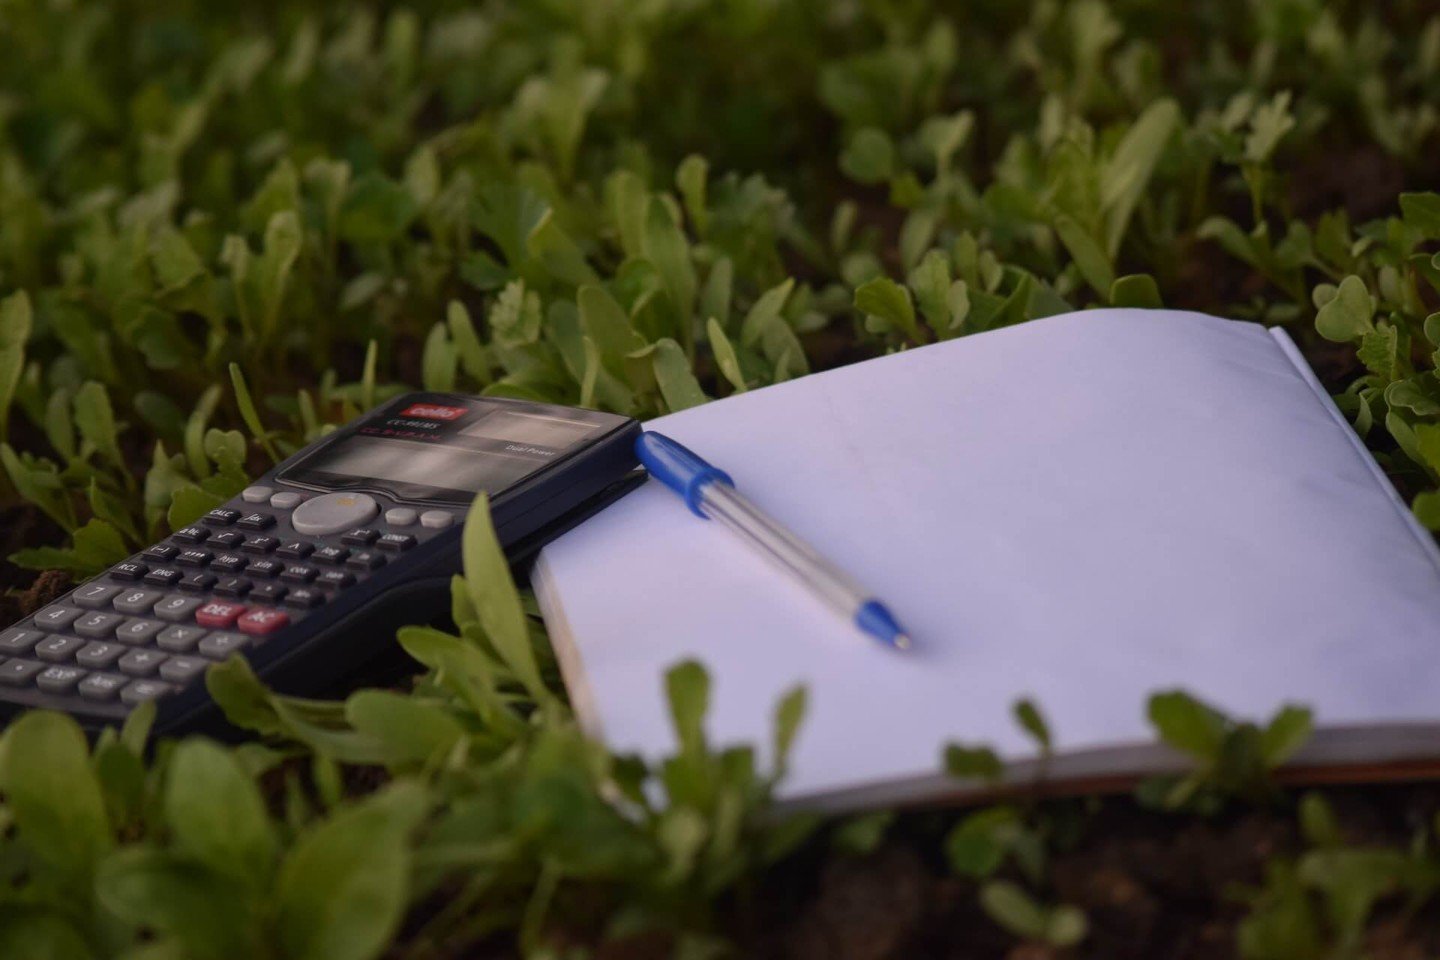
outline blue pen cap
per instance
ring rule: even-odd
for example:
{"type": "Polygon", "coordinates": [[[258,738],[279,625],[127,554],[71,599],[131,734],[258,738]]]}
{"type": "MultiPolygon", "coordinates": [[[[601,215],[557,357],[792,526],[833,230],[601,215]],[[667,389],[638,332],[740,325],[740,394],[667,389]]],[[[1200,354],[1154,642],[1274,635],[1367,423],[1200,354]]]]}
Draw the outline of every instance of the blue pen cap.
{"type": "Polygon", "coordinates": [[[708,519],[700,509],[700,497],[704,487],[711,483],[720,482],[730,486],[735,485],[728,474],[712,465],[681,444],[659,433],[644,432],[636,439],[634,448],[637,457],[651,475],[668,486],[683,498],[688,507],[698,516],[708,519]]]}

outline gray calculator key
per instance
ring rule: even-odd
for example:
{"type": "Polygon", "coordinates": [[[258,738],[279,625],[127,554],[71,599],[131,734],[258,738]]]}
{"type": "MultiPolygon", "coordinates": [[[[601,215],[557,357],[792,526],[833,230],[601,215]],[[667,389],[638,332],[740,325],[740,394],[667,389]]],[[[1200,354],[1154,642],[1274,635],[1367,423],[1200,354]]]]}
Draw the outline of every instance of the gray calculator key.
{"type": "Polygon", "coordinates": [[[38,631],[12,628],[0,633],[0,653],[13,655],[27,652],[46,635],[38,631]]]}
{"type": "Polygon", "coordinates": [[[203,602],[200,598],[188,597],[177,594],[172,594],[165,597],[154,608],[153,615],[163,620],[171,622],[184,622],[192,619],[194,612],[203,602]]]}
{"type": "Polygon", "coordinates": [[[12,659],[0,664],[0,684],[7,686],[16,687],[28,685],[34,676],[44,669],[45,665],[36,661],[17,659],[12,659]]]}
{"type": "Polygon", "coordinates": [[[445,529],[454,523],[454,515],[448,511],[438,510],[430,510],[421,514],[419,518],[421,526],[428,529],[445,529]]]}
{"type": "Polygon", "coordinates": [[[149,641],[164,628],[164,624],[156,620],[142,619],[130,619],[115,631],[115,635],[120,641],[132,644],[145,643],[149,641]]]}
{"type": "Polygon", "coordinates": [[[72,627],[73,632],[82,636],[94,639],[102,639],[112,637],[117,627],[125,621],[125,617],[119,614],[106,612],[89,613],[75,621],[72,627]]]}
{"type": "Polygon", "coordinates": [[[108,667],[113,663],[128,649],[119,643],[91,642],[76,654],[76,660],[81,666],[92,669],[100,669],[108,667]]]}
{"type": "Polygon", "coordinates": [[[148,590],[128,590],[116,597],[113,602],[114,608],[120,612],[133,615],[139,615],[148,614],[164,595],[162,591],[148,590]]]}
{"type": "Polygon", "coordinates": [[[163,649],[175,652],[187,652],[193,649],[200,639],[207,634],[206,630],[196,626],[178,625],[167,628],[156,637],[156,644],[163,649]]]}
{"type": "Polygon", "coordinates": [[[373,498],[365,494],[345,492],[325,494],[307,501],[297,507],[291,516],[291,524],[298,533],[311,536],[321,536],[360,526],[379,512],[379,506],[373,498]]]}
{"type": "Polygon", "coordinates": [[[84,585],[74,591],[70,598],[76,605],[89,609],[99,609],[108,607],[112,598],[119,594],[123,588],[96,582],[84,585]]]}
{"type": "Polygon", "coordinates": [[[49,666],[36,677],[36,686],[44,692],[56,694],[67,693],[75,687],[86,674],[86,670],[70,666],[49,666]]]}
{"type": "Polygon", "coordinates": [[[165,680],[184,685],[200,676],[211,665],[210,661],[198,657],[188,656],[176,656],[170,658],[160,666],[159,676],[165,680]]]}
{"type": "Polygon", "coordinates": [[[248,646],[250,638],[242,634],[230,632],[217,632],[206,637],[199,642],[198,649],[201,654],[211,658],[222,659],[248,646]]]}
{"type": "Polygon", "coordinates": [[[57,631],[68,628],[84,612],[76,608],[57,604],[45,608],[34,616],[34,624],[41,629],[57,631]]]}
{"type": "Polygon", "coordinates": [[[277,493],[270,497],[269,504],[276,509],[290,509],[295,507],[301,503],[304,499],[302,495],[295,492],[288,491],[277,493]]]}
{"type": "Polygon", "coordinates": [[[388,509],[384,515],[385,522],[390,525],[401,527],[413,525],[417,521],[418,515],[417,511],[411,508],[402,507],[388,509]]]}
{"type": "Polygon", "coordinates": [[[123,689],[120,694],[122,702],[128,705],[135,705],[167,695],[174,689],[171,685],[157,680],[135,680],[123,689]]]}
{"type": "Polygon", "coordinates": [[[121,672],[129,675],[142,677],[154,674],[161,664],[167,659],[167,655],[152,649],[134,649],[124,655],[118,662],[118,667],[121,672]]]}
{"type": "Polygon", "coordinates": [[[62,635],[49,637],[38,644],[34,651],[34,655],[40,659],[50,662],[63,662],[68,660],[88,642],[76,637],[62,635]]]}
{"type": "Polygon", "coordinates": [[[244,501],[248,503],[260,503],[268,501],[274,492],[272,488],[266,486],[256,485],[245,488],[240,495],[244,501]]]}
{"type": "Polygon", "coordinates": [[[119,675],[96,673],[87,677],[78,684],[78,692],[83,698],[102,701],[113,699],[122,687],[128,682],[128,678],[119,675]]]}

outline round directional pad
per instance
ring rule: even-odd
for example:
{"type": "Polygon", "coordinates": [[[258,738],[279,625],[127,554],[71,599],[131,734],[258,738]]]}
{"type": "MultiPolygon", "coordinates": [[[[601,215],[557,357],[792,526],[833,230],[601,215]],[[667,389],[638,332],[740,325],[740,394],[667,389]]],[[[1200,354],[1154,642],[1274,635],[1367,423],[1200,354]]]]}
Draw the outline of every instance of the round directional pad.
{"type": "Polygon", "coordinates": [[[369,520],[379,512],[378,503],[371,497],[362,493],[346,493],[336,492],[313,498],[298,506],[291,516],[291,523],[298,533],[314,536],[326,535],[355,527],[369,520]]]}

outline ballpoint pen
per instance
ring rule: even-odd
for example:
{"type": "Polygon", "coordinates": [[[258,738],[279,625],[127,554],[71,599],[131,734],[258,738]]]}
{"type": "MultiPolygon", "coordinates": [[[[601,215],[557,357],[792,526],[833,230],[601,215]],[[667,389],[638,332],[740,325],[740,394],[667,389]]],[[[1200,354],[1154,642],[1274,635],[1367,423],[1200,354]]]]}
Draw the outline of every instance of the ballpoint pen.
{"type": "Polygon", "coordinates": [[[887,607],[831,562],[736,491],[731,477],[676,441],[658,433],[646,431],[635,440],[635,454],[650,474],[680,495],[692,512],[703,519],[716,520],[806,585],[815,596],[868,635],[896,649],[909,649],[910,638],[887,607]]]}

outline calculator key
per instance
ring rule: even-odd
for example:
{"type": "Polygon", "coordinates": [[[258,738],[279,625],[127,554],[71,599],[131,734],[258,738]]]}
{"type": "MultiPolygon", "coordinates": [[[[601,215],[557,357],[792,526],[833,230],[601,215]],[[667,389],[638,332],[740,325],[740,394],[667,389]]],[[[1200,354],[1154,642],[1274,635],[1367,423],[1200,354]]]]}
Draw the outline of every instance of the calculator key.
{"type": "Polygon", "coordinates": [[[92,669],[103,669],[115,662],[128,648],[118,643],[91,642],[77,653],[75,657],[77,663],[84,667],[92,669]]]}
{"type": "Polygon", "coordinates": [[[151,585],[168,587],[173,585],[183,578],[184,572],[178,568],[170,567],[153,568],[144,578],[144,582],[151,585]]]}
{"type": "Polygon", "coordinates": [[[280,539],[270,536],[257,536],[246,540],[240,547],[241,551],[253,555],[267,555],[276,550],[281,544],[280,539]]]}
{"type": "Polygon", "coordinates": [[[173,652],[187,652],[193,649],[202,637],[206,635],[209,631],[197,626],[178,625],[170,627],[158,634],[156,638],[156,645],[165,650],[173,652]]]}
{"type": "Polygon", "coordinates": [[[134,615],[148,614],[164,595],[161,591],[149,590],[125,591],[114,599],[113,606],[118,612],[134,615]]]}
{"type": "Polygon", "coordinates": [[[154,608],[153,615],[162,620],[173,623],[189,622],[195,610],[199,608],[203,601],[198,598],[185,596],[178,594],[170,594],[163,598],[154,608]]]}
{"type": "Polygon", "coordinates": [[[218,556],[211,562],[211,569],[219,573],[235,573],[244,569],[249,563],[248,559],[237,554],[224,553],[218,556]]]}
{"type": "Polygon", "coordinates": [[[386,533],[380,537],[376,544],[379,549],[394,552],[399,552],[407,550],[416,545],[417,541],[415,537],[406,534],[386,533]]]}
{"type": "Polygon", "coordinates": [[[28,685],[35,676],[45,668],[44,664],[36,661],[17,659],[12,659],[0,664],[0,683],[6,686],[17,687],[28,685]]]}
{"type": "Polygon", "coordinates": [[[94,612],[81,617],[72,624],[71,628],[73,632],[81,636],[93,639],[107,639],[113,636],[116,629],[125,621],[125,617],[119,614],[107,612],[94,612]]]}
{"type": "Polygon", "coordinates": [[[289,616],[282,611],[265,608],[253,608],[237,621],[237,627],[244,633],[254,636],[264,636],[277,632],[289,624],[289,616]]]}
{"type": "Polygon", "coordinates": [[[155,673],[162,662],[167,659],[167,655],[151,649],[134,649],[124,655],[118,662],[118,667],[121,672],[131,676],[149,676],[155,673]]]}
{"type": "Polygon", "coordinates": [[[276,551],[276,555],[288,559],[304,559],[310,556],[315,549],[314,545],[305,541],[289,541],[280,546],[276,551]]]}
{"type": "Polygon", "coordinates": [[[388,509],[384,515],[385,522],[390,526],[403,527],[410,526],[416,523],[418,515],[415,509],[401,507],[388,509]]]}
{"type": "Polygon", "coordinates": [[[327,571],[320,576],[316,582],[318,586],[329,588],[345,588],[355,583],[355,577],[351,574],[344,571],[336,570],[334,571],[327,571]]]}
{"type": "Polygon", "coordinates": [[[430,510],[421,514],[419,518],[421,526],[428,529],[445,529],[454,523],[454,515],[447,511],[437,510],[430,510]]]}
{"type": "Polygon", "coordinates": [[[243,529],[257,531],[266,530],[275,525],[276,521],[272,514],[255,512],[244,516],[237,521],[236,526],[243,529]]]}
{"type": "Polygon", "coordinates": [[[371,528],[358,528],[345,533],[341,538],[342,542],[354,545],[367,546],[375,542],[379,538],[380,534],[378,530],[371,528]]]}
{"type": "Polygon", "coordinates": [[[180,549],[172,544],[154,544],[141,553],[145,559],[161,563],[170,562],[178,553],[180,549]]]}
{"type": "Polygon", "coordinates": [[[354,552],[346,561],[346,566],[352,569],[361,570],[373,570],[386,565],[387,559],[381,552],[368,550],[354,552]]]}
{"type": "Polygon", "coordinates": [[[197,648],[201,654],[212,659],[223,659],[249,645],[249,638],[241,633],[213,633],[201,640],[197,648]]]}
{"type": "Polygon", "coordinates": [[[286,597],[284,602],[286,606],[299,609],[312,609],[321,605],[325,602],[325,596],[317,590],[310,588],[298,588],[290,591],[286,597]]]}
{"type": "Polygon", "coordinates": [[[295,508],[304,501],[305,497],[301,494],[290,491],[277,493],[270,497],[269,503],[274,508],[284,510],[289,510],[295,508]]]}
{"type": "Polygon", "coordinates": [[[113,565],[108,574],[116,579],[128,581],[139,581],[149,570],[147,565],[134,561],[127,561],[113,565]]]}
{"type": "Polygon", "coordinates": [[[165,696],[174,690],[172,686],[157,680],[134,680],[121,690],[120,695],[121,701],[128,705],[136,705],[165,696]]]}
{"type": "Polygon", "coordinates": [[[239,549],[245,541],[245,535],[235,530],[224,530],[214,534],[207,542],[209,546],[225,549],[239,549]]]}
{"type": "Polygon", "coordinates": [[[234,625],[235,621],[245,612],[246,608],[243,604],[212,601],[202,606],[196,613],[196,622],[203,627],[215,629],[226,629],[234,625]]]}
{"type": "Polygon", "coordinates": [[[233,525],[243,516],[240,511],[227,508],[215,508],[206,513],[201,519],[202,523],[214,527],[228,527],[233,525]]]}
{"type": "Polygon", "coordinates": [[[180,589],[189,592],[204,592],[211,589],[218,579],[215,575],[206,573],[197,573],[185,577],[178,585],[180,589]]]}
{"type": "Polygon", "coordinates": [[[264,579],[270,579],[280,574],[284,566],[281,562],[269,559],[252,561],[245,569],[245,573],[249,576],[264,579]]]}
{"type": "Polygon", "coordinates": [[[161,621],[137,618],[128,621],[116,630],[116,637],[122,642],[133,644],[142,644],[148,642],[166,626],[161,621]]]}
{"type": "Polygon", "coordinates": [[[50,662],[63,662],[69,660],[87,642],[76,637],[59,635],[50,637],[40,642],[34,649],[34,655],[40,659],[50,662]]]}
{"type": "Polygon", "coordinates": [[[245,488],[241,493],[241,497],[244,502],[251,503],[263,503],[269,500],[274,492],[273,488],[266,486],[256,485],[245,488]]]}
{"type": "Polygon", "coordinates": [[[196,526],[188,526],[175,531],[172,535],[172,539],[186,543],[196,544],[205,542],[211,533],[202,527],[196,526]]]}
{"type": "Polygon", "coordinates": [[[113,699],[121,688],[126,684],[127,678],[113,674],[98,674],[92,674],[81,681],[78,687],[79,694],[84,698],[92,700],[103,701],[113,699]]]}
{"type": "Polygon", "coordinates": [[[281,579],[288,583],[301,584],[307,584],[316,579],[319,572],[316,568],[301,564],[292,564],[287,566],[281,575],[281,579]]]}
{"type": "Polygon", "coordinates": [[[46,630],[62,630],[67,628],[78,618],[82,615],[83,611],[77,608],[57,604],[45,608],[34,616],[34,622],[37,627],[46,630]]]}
{"type": "Polygon", "coordinates": [[[45,635],[39,631],[11,628],[0,633],[0,653],[11,655],[25,653],[32,649],[45,635]]]}
{"type": "Polygon", "coordinates": [[[344,562],[351,552],[347,547],[322,546],[315,551],[311,558],[315,562],[329,564],[339,564],[344,562]]]}
{"type": "Polygon", "coordinates": [[[281,584],[273,583],[257,584],[247,597],[252,602],[278,603],[284,598],[288,591],[287,587],[281,584]]]}
{"type": "Polygon", "coordinates": [[[213,552],[204,549],[195,548],[182,551],[176,558],[176,563],[182,566],[193,567],[203,567],[209,564],[213,557],[213,552]]]}
{"type": "Polygon", "coordinates": [[[36,676],[36,686],[43,692],[55,694],[61,694],[70,692],[86,674],[85,670],[71,666],[49,666],[36,676]]]}
{"type": "Polygon", "coordinates": [[[162,663],[159,669],[159,674],[162,679],[181,685],[186,684],[200,676],[210,665],[209,661],[197,657],[187,656],[174,656],[162,663]]]}
{"type": "Polygon", "coordinates": [[[297,507],[291,517],[291,522],[297,532],[309,536],[321,536],[352,528],[367,521],[380,511],[378,505],[372,497],[362,493],[329,493],[306,501],[297,507]]]}
{"type": "Polygon", "coordinates": [[[236,599],[242,598],[251,590],[253,585],[250,580],[237,577],[221,579],[212,590],[218,596],[236,599]]]}
{"type": "Polygon", "coordinates": [[[95,582],[81,586],[70,597],[71,601],[79,606],[89,609],[96,609],[108,607],[111,600],[125,588],[95,582]]]}

